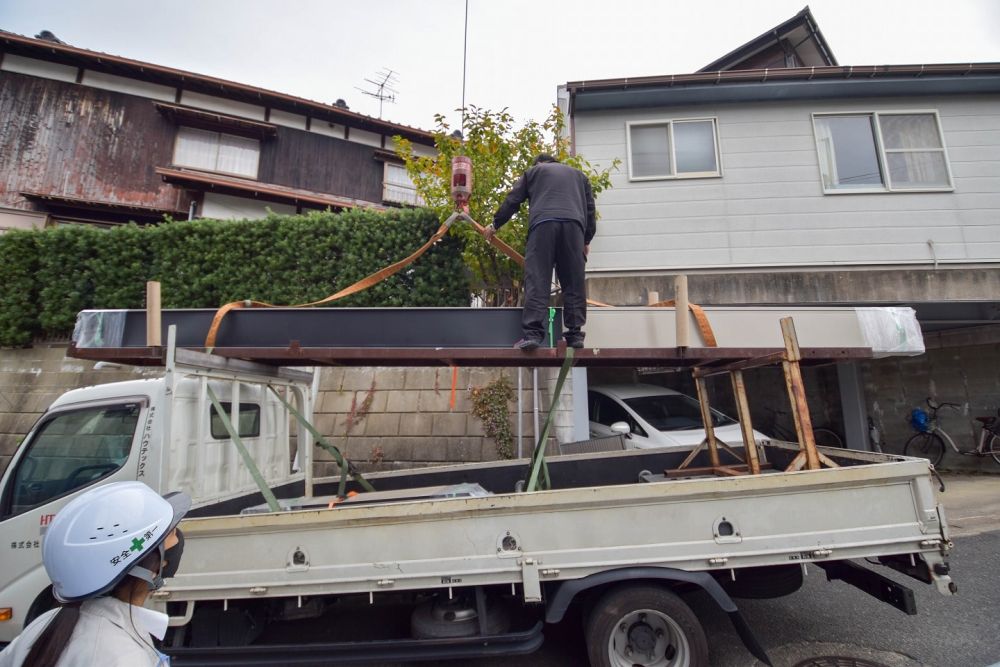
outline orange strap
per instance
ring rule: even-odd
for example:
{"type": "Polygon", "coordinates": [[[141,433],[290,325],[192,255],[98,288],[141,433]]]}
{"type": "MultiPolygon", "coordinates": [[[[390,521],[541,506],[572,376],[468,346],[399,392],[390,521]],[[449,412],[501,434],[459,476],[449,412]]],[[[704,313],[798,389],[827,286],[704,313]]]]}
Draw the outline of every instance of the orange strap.
{"type": "MultiPolygon", "coordinates": [[[[707,347],[717,347],[717,341],[706,314],[701,306],[692,303],[688,303],[689,309],[694,316],[702,338],[707,347]]],[[[650,307],[676,307],[675,300],[668,300],[650,304],[650,307]]]]}
{"type": "Polygon", "coordinates": [[[228,303],[218,309],[213,319],[205,341],[205,347],[210,348],[214,347],[219,328],[224,317],[232,310],[247,307],[286,308],[294,308],[315,306],[331,302],[364,290],[395,274],[416,260],[447,233],[449,225],[443,224],[427,242],[415,252],[406,258],[386,267],[347,287],[323,299],[317,301],[288,306],[280,306],[261,301],[247,300],[228,303]]]}
{"type": "MultiPolygon", "coordinates": [[[[423,246],[409,256],[319,301],[287,306],[280,306],[261,301],[246,300],[227,303],[218,309],[209,328],[205,343],[206,348],[214,348],[219,328],[224,317],[232,310],[246,307],[295,308],[315,306],[331,302],[364,290],[390,277],[416,260],[446,234],[453,220],[462,219],[472,224],[480,234],[485,228],[465,213],[455,213],[447,220],[423,246]]],[[[695,304],[689,302],[689,308],[694,316],[703,340],[708,347],[717,347],[717,343],[713,330],[703,309],[695,304]]],[[[495,247],[521,266],[524,266],[524,258],[508,244],[494,235],[489,241],[495,247]]],[[[453,370],[451,405],[453,410],[455,403],[455,384],[457,380],[457,368],[453,370]]],[[[673,299],[652,304],[653,307],[671,307],[676,305],[673,299]]],[[[601,307],[615,307],[608,304],[588,299],[586,304],[601,307]]]]}

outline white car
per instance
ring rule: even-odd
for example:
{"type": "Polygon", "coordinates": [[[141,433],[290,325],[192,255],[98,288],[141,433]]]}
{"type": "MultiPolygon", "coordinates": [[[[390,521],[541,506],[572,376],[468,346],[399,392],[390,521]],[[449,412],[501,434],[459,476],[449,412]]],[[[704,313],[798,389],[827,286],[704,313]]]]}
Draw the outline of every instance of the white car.
{"type": "MultiPolygon", "coordinates": [[[[654,385],[637,383],[633,384],[591,386],[588,391],[589,426],[591,438],[612,436],[619,433],[626,433],[626,448],[668,447],[690,449],[700,444],[705,438],[699,404],[696,399],[671,389],[654,385]]],[[[718,439],[737,447],[742,446],[742,433],[738,422],[713,408],[712,413],[715,434],[718,439]]],[[[766,436],[754,431],[755,440],[766,440],[766,436]]]]}

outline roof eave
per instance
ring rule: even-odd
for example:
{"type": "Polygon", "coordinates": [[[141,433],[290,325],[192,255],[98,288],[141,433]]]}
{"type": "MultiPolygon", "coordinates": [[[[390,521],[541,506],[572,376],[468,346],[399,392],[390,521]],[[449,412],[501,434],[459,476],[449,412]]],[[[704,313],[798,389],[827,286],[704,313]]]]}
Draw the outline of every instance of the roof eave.
{"type": "Polygon", "coordinates": [[[33,57],[121,76],[126,76],[209,94],[219,95],[240,101],[268,106],[327,120],[334,120],[340,124],[386,134],[399,135],[422,144],[433,144],[434,134],[425,130],[378,119],[335,106],[249,85],[209,76],[42,40],[30,38],[0,30],[0,51],[33,57]]]}
{"type": "Polygon", "coordinates": [[[751,70],[588,82],[577,82],[566,84],[572,98],[574,111],[719,103],[778,101],[794,99],[810,99],[951,94],[979,94],[1000,92],[1000,63],[976,63],[961,65],[939,65],[805,68],[769,70],[751,70]]]}

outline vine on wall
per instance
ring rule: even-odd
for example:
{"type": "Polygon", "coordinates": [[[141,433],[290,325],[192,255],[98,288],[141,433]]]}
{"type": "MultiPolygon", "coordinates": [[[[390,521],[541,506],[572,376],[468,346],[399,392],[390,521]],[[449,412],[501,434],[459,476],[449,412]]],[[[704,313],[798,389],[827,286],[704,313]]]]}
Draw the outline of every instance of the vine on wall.
{"type": "Polygon", "coordinates": [[[514,454],[512,429],[510,424],[508,403],[514,398],[514,391],[505,376],[501,376],[483,387],[475,387],[471,389],[472,414],[482,421],[486,435],[495,441],[497,454],[500,459],[512,459],[514,454]]]}

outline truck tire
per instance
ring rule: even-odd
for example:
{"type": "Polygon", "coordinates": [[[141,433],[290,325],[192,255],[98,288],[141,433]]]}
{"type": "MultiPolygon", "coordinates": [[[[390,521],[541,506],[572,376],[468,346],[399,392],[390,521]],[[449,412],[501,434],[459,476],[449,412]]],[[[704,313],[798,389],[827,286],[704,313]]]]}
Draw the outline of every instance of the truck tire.
{"type": "Polygon", "coordinates": [[[602,596],[591,609],[586,624],[587,649],[591,667],[709,667],[707,640],[703,629],[694,612],[675,594],[663,587],[652,584],[629,584],[613,588],[602,596]]]}

